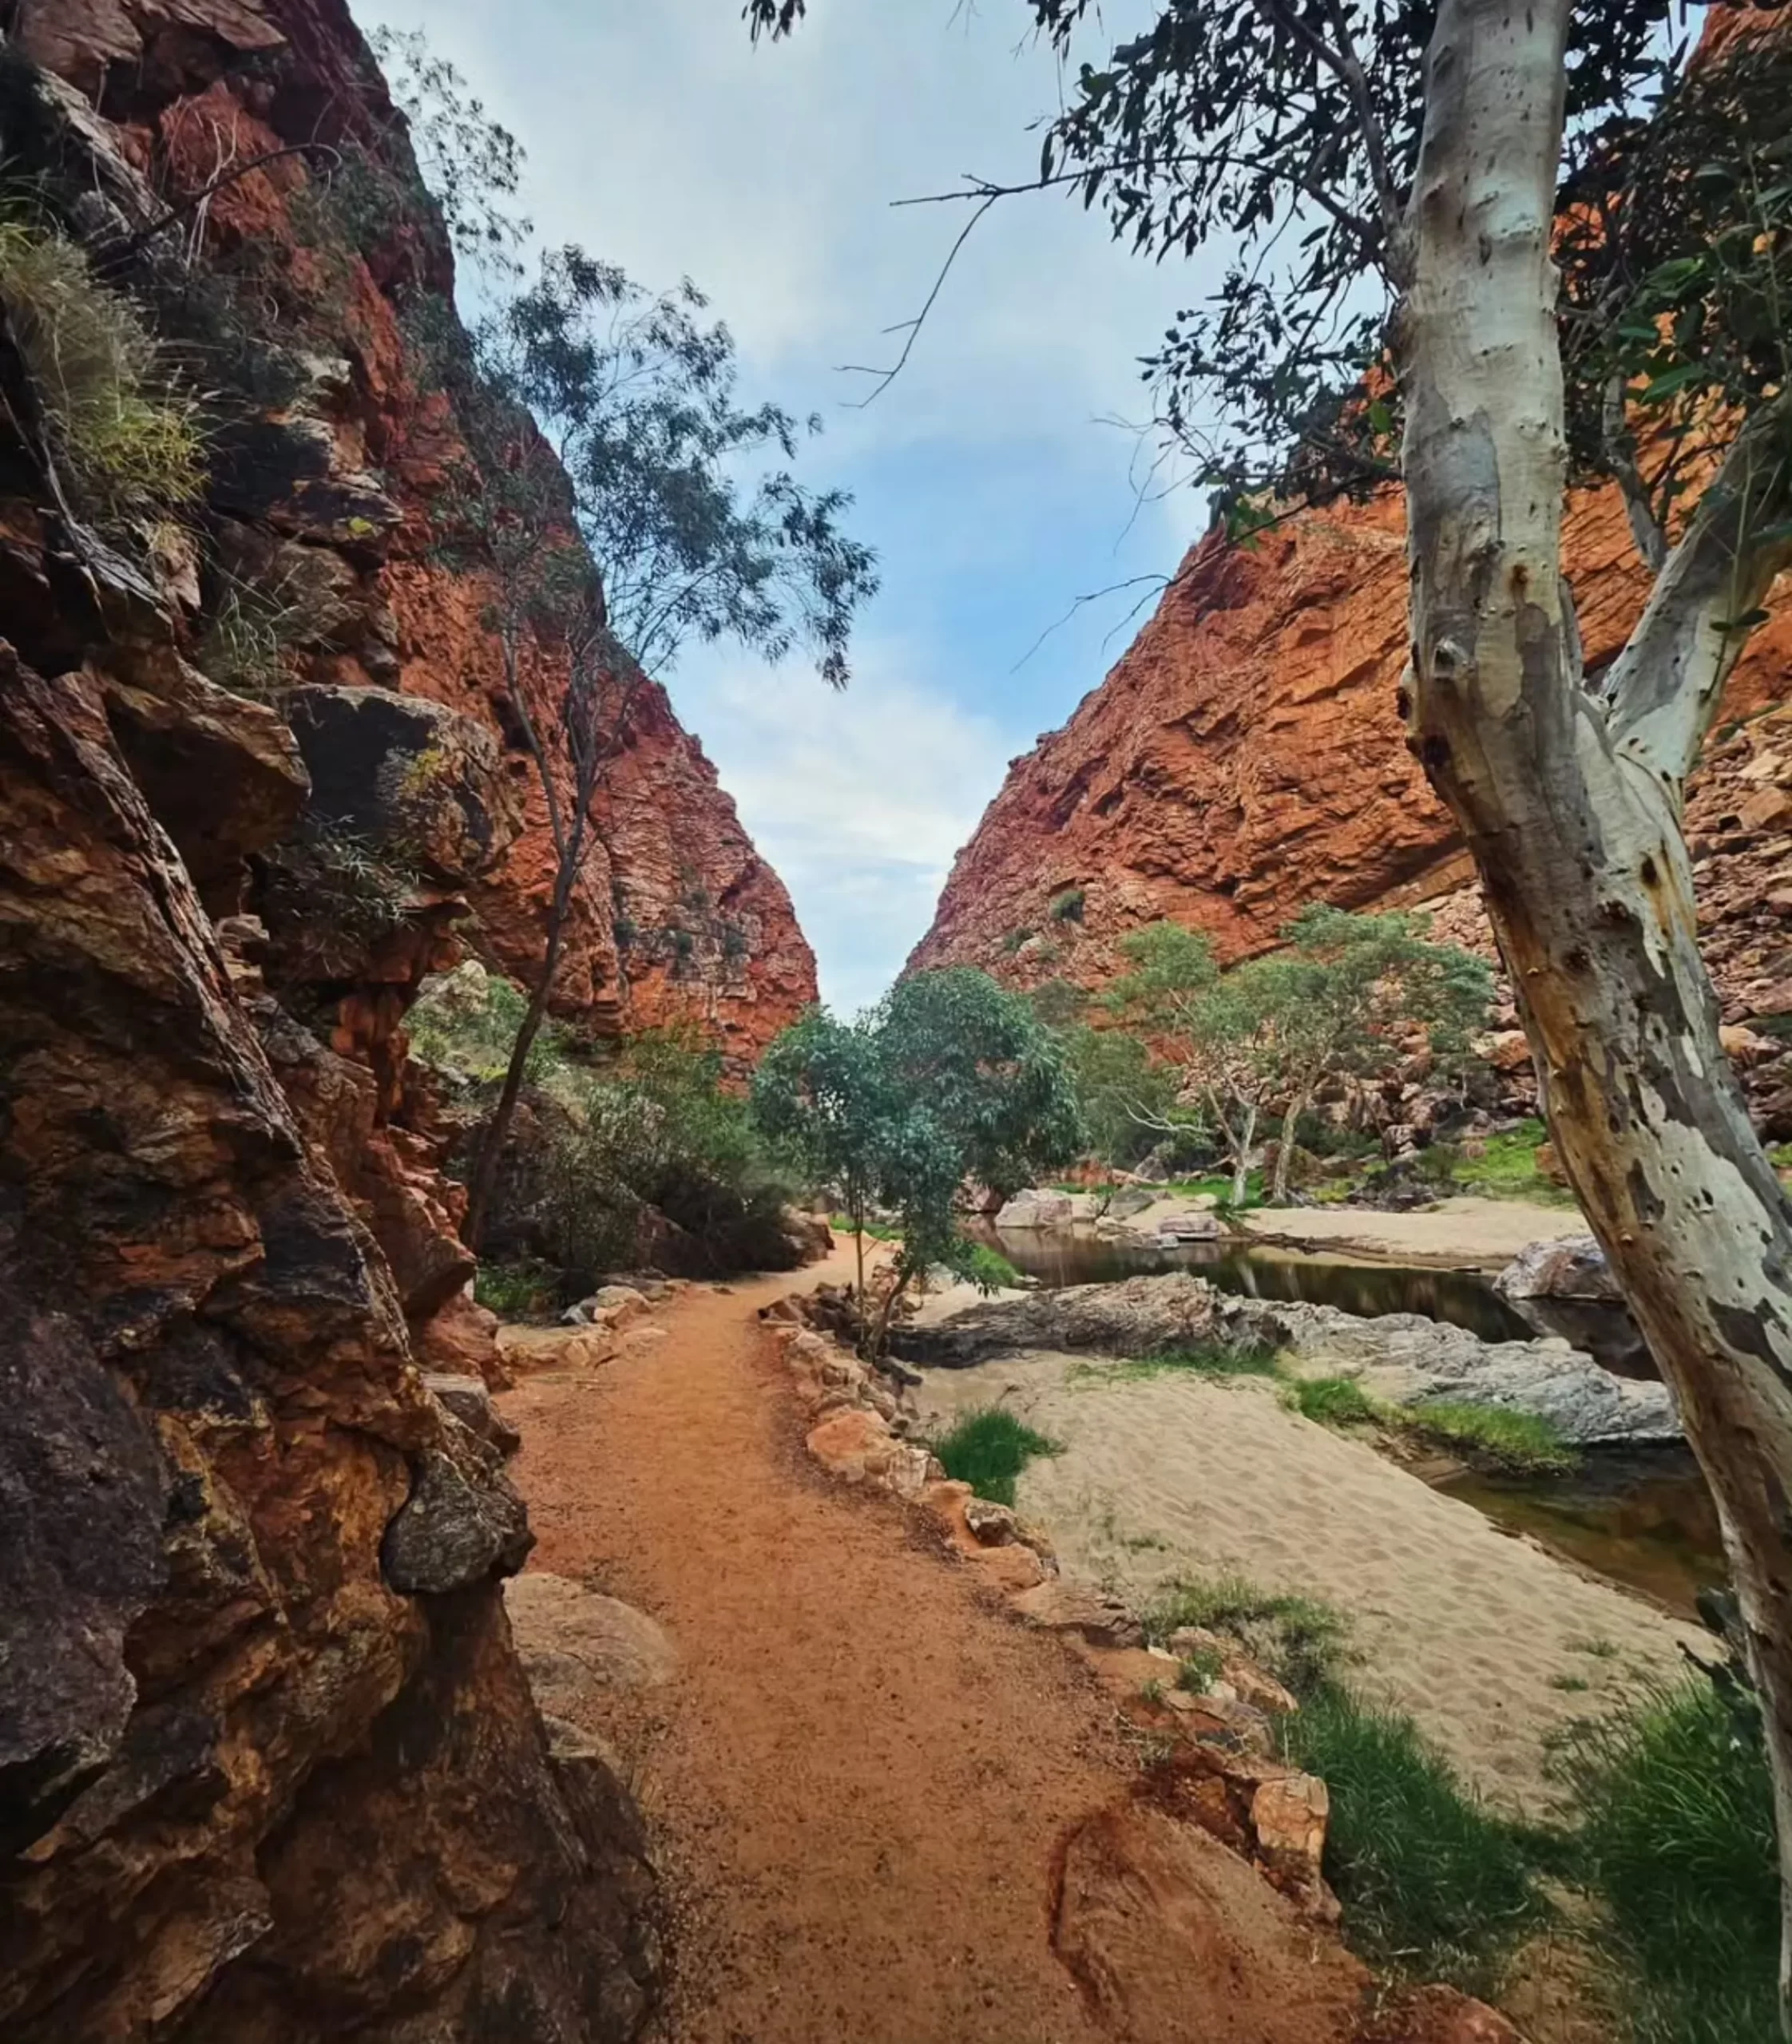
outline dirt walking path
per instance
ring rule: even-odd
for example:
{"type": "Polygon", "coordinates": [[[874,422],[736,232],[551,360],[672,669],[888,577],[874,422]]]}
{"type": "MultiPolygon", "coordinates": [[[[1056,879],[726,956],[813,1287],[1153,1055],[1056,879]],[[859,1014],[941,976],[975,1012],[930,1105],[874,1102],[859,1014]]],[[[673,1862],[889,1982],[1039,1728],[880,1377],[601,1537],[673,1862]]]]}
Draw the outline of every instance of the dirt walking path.
{"type": "MultiPolygon", "coordinates": [[[[589,1582],[653,1614],[676,1643],[677,1672],[657,1687],[605,1693],[591,1710],[639,1788],[671,1895],[673,1986],[658,2034],[678,2044],[1051,2044],[1100,2038],[1207,2035],[1234,2044],[1298,2044],[1335,2037],[1339,1955],[1326,1940],[1253,1919],[1280,1897],[1204,1836],[1195,1856],[1209,1894],[1206,1963],[1186,1950],[1132,2014],[1085,1994],[1051,1947],[1056,1888],[1077,1880],[1095,1846],[1064,1847],[1079,1822],[1127,1796],[1139,1774],[1108,1702],[1061,1642],[1026,1632],[988,1605],[967,1568],[930,1545],[922,1515],[831,1483],[804,1456],[795,1406],[755,1321],[756,1309],[792,1286],[788,1278],[692,1291],[655,1316],[662,1331],[597,1372],[532,1377],[501,1402],[525,1441],[513,1468],[541,1539],[530,1567],[589,1582]],[[1323,1977],[1330,2016],[1310,2008],[1323,1977]]],[[[1118,1892],[1092,1904],[1120,1943],[1156,1870],[1132,1864],[1118,1892]]],[[[804,1281],[842,1274],[839,1256],[804,1281]]]]}

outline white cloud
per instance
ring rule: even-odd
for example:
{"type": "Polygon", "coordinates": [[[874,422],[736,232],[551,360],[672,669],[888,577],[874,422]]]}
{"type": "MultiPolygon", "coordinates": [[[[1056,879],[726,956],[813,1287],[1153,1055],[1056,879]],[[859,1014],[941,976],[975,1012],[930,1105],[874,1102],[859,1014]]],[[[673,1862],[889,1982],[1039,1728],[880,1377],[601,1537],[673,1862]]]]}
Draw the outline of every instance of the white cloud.
{"type": "Polygon", "coordinates": [[[926,923],[954,854],[968,837],[1005,766],[1009,747],[994,723],[912,679],[906,649],[891,643],[861,646],[851,688],[835,695],[812,675],[696,658],[680,676],[680,707],[713,758],[728,762],[724,780],[757,844],[784,878],[821,963],[823,999],[847,1014],[876,999],[926,923]]]}
{"type": "MultiPolygon", "coordinates": [[[[863,620],[851,693],[831,703],[799,660],[777,675],[694,653],[667,680],[759,842],[791,885],[831,996],[846,1007],[880,992],[926,926],[950,858],[999,785],[1007,759],[1063,717],[1120,651],[1102,640],[1117,610],[1083,612],[1015,674],[1014,664],[1077,593],[1175,564],[1198,514],[1186,498],[1147,505],[1128,533],[1129,443],[1096,421],[1142,407],[1136,361],[1213,272],[1199,264],[1155,267],[1112,244],[1102,220],[1055,196],[1003,201],[961,254],[902,378],[868,409],[850,407],[867,386],[838,366],[892,360],[902,337],[883,331],[916,312],[965,214],[957,206],[891,207],[890,201],[950,188],[966,172],[1020,180],[1037,164],[1037,117],[1055,105],[1059,83],[1049,51],[1022,37],[1030,13],[1016,0],[817,0],[800,34],[776,47],[751,45],[735,1],[355,0],[362,18],[426,30],[529,150],[528,207],[545,243],[576,239],[655,287],[692,275],[738,339],[745,392],[826,414],[827,437],[803,459],[807,477],[857,492],[854,530],[884,553],[884,591],[863,620]]],[[[1109,0],[1105,28],[1118,41],[1151,11],[1149,0],[1109,0]]]]}

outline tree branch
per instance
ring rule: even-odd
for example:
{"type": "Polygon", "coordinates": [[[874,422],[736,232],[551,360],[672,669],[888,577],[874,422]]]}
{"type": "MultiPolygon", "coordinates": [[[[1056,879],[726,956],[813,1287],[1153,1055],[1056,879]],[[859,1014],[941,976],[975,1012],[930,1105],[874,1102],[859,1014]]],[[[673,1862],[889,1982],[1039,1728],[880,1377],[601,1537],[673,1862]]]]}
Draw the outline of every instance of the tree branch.
{"type": "Polygon", "coordinates": [[[1755,414],[1734,443],[1717,477],[1706,489],[1687,531],[1666,561],[1641,620],[1611,672],[1608,687],[1612,736],[1618,750],[1678,787],[1695,763],[1731,670],[1761,616],[1760,606],[1772,583],[1792,561],[1792,396],[1788,392],[1755,414]]]}
{"type": "Polygon", "coordinates": [[[1655,517],[1638,465],[1636,443],[1625,412],[1626,379],[1621,373],[1612,376],[1606,386],[1602,407],[1603,437],[1608,462],[1623,495],[1631,530],[1640,557],[1653,574],[1659,574],[1667,557],[1667,536],[1655,517]]]}

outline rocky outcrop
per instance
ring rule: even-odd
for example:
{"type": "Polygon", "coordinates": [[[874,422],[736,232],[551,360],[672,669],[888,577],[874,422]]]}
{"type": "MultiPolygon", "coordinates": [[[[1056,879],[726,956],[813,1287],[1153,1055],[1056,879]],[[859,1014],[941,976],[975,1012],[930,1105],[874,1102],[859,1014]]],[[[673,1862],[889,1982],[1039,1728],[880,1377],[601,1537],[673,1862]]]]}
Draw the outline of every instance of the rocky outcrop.
{"type": "Polygon", "coordinates": [[[643,1855],[618,1791],[553,1757],[510,1644],[498,1588],[529,1538],[498,1449],[432,1396],[411,1359],[401,1293],[370,1229],[288,1101],[192,882],[109,729],[103,683],[73,673],[46,682],[12,660],[0,677],[0,1484],[10,1526],[0,1571],[0,2027],[21,2044],[156,2038],[299,2044],[347,2026],[368,2038],[415,2038],[417,2014],[464,2039],[628,2038],[645,2011],[653,1979],[643,1855]]]}
{"type": "MultiPolygon", "coordinates": [[[[1241,550],[1207,539],[1189,553],[1136,642],[1066,723],[1017,763],[957,862],[912,966],[973,964],[1023,987],[1057,977],[1098,988],[1116,970],[1116,940],[1163,917],[1208,932],[1227,962],[1272,948],[1284,921],[1318,900],[1352,909],[1433,906],[1440,930],[1493,954],[1465,854],[1407,746],[1395,699],[1407,644],[1402,508],[1394,498],[1298,517],[1241,550]]],[[[1705,941],[1727,1021],[1766,1038],[1742,1072],[1763,1124],[1776,1139],[1792,1138],[1792,612],[1782,605],[1740,661],[1688,801],[1687,822],[1705,941]]],[[[1639,612],[1647,588],[1615,491],[1587,491],[1573,498],[1564,544],[1590,671],[1613,658],[1639,612]]]]}
{"type": "MultiPolygon", "coordinates": [[[[445,244],[414,222],[347,241],[317,153],[394,134],[392,112],[341,0],[31,1],[10,17],[1,115],[10,161],[157,327],[214,406],[207,495],[155,528],[97,529],[72,497],[9,327],[0,327],[0,2032],[19,2044],[300,2044],[348,2034],[376,2044],[623,2044],[646,2020],[657,1979],[650,1873],[637,1815],[599,1752],[543,1724],[514,1649],[500,1590],[531,1543],[483,1383],[501,1375],[491,1321],[467,1299],[457,1194],[406,1074],[402,1018],[420,980],[458,957],[472,896],[496,890],[528,828],[515,751],[479,641],[406,636],[396,588],[408,571],[434,580],[439,633],[478,600],[433,556],[427,404],[407,370],[395,283],[450,287],[445,244]],[[419,686],[429,646],[452,647],[455,690],[419,686]]],[[[660,796],[709,806],[660,820],[706,854],[735,826],[668,713],[655,743],[680,763],[660,796]]]]}
{"type": "Polygon", "coordinates": [[[1671,1441],[1682,1434],[1670,1394],[1661,1383],[1616,1376],[1559,1337],[1487,1343],[1465,1329],[1421,1315],[1404,1313],[1365,1317],[1326,1305],[1231,1297],[1185,1272],[1010,1296],[969,1307],[940,1321],[906,1325],[892,1332],[892,1348],[910,1363],[959,1369],[1029,1350],[1139,1358],[1215,1346],[1274,1349],[1295,1375],[1353,1377],[1377,1400],[1421,1412],[1426,1404],[1451,1400],[1524,1412],[1547,1420],[1561,1440],[1576,1445],[1671,1441]]]}
{"type": "Polygon", "coordinates": [[[1543,1299],[1612,1305],[1622,1303],[1622,1296],[1601,1247],[1592,1236],[1584,1235],[1528,1244],[1495,1278],[1495,1289],[1510,1301],[1543,1299]]]}

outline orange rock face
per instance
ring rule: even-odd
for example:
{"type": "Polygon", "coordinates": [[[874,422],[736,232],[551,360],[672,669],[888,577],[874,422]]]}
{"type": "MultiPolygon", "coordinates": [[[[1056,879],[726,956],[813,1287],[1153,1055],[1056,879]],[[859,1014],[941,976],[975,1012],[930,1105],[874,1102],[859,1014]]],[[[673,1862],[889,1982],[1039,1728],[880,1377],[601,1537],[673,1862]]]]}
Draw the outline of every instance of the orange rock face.
{"type": "MultiPolygon", "coordinates": [[[[759,854],[698,740],[682,727],[664,688],[650,684],[634,699],[628,723],[632,739],[597,801],[598,839],[576,892],[553,1006],[559,1015],[597,1036],[613,1036],[654,1027],[694,1025],[743,1068],[817,996],[815,961],[781,879],[759,854]]],[[[506,715],[498,648],[480,621],[488,595],[475,578],[454,576],[426,560],[394,560],[382,578],[394,623],[402,687],[483,720],[501,735],[515,724],[506,715]]],[[[481,949],[495,968],[526,981],[539,969],[556,862],[544,797],[533,759],[513,743],[505,763],[525,823],[502,863],[472,892],[481,949]]],[[[553,677],[535,677],[540,698],[551,701],[553,677]]]]}
{"type": "MultiPolygon", "coordinates": [[[[1246,552],[1204,542],[1192,550],[1137,641],[1067,723],[1016,765],[956,863],[912,967],[973,963],[1029,988],[1056,976],[1097,987],[1116,970],[1116,939],[1163,917],[1208,932],[1228,961],[1272,948],[1286,920],[1312,901],[1357,909],[1426,905],[1446,907],[1439,933],[1488,944],[1454,827],[1409,754],[1396,699],[1407,639],[1402,505],[1392,495],[1371,505],[1298,517],[1246,552]],[[1080,916],[1054,914],[1053,903],[1081,889],[1080,916]]],[[[1711,956],[1728,1022],[1771,1021],[1792,1008],[1792,919],[1768,902],[1792,855],[1792,612],[1784,608],[1750,642],[1689,796],[1688,825],[1711,956]]],[[[1565,545],[1590,672],[1615,657],[1647,590],[1615,491],[1586,491],[1572,502],[1565,545]]],[[[1789,1083],[1766,1072],[1756,1088],[1789,1083]]]]}

